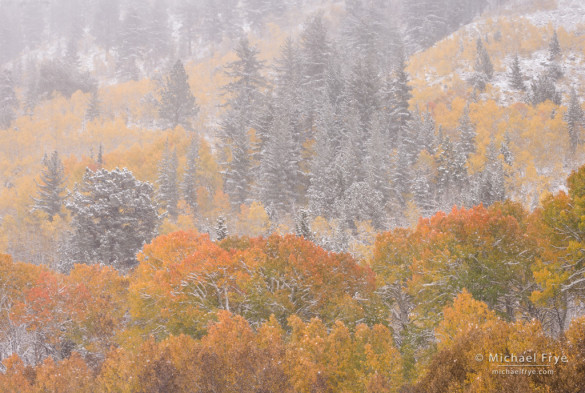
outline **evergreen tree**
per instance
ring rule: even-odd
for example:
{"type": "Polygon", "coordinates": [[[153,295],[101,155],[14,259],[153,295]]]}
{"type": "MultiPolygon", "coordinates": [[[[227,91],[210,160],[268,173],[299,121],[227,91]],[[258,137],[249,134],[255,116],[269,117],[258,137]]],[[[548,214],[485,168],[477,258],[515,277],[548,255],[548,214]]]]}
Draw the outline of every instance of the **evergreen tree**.
{"type": "Polygon", "coordinates": [[[179,3],[178,12],[178,16],[180,24],[180,37],[181,49],[180,54],[189,58],[193,55],[193,42],[196,38],[197,27],[199,12],[198,5],[198,1],[194,0],[186,0],[179,3]]]}
{"type": "Polygon", "coordinates": [[[178,160],[175,149],[171,152],[167,140],[162,159],[159,166],[159,173],[157,183],[158,185],[157,198],[161,206],[163,206],[172,219],[176,219],[178,215],[178,207],[179,193],[177,179],[178,160]]]}
{"type": "Polygon", "coordinates": [[[334,110],[330,102],[325,101],[316,122],[316,130],[314,147],[315,153],[311,160],[311,168],[309,173],[310,183],[307,193],[311,213],[315,216],[331,217],[332,211],[337,198],[343,191],[339,189],[340,185],[339,176],[335,165],[337,152],[339,147],[336,144],[336,138],[335,131],[339,129],[335,117],[334,110]]]}
{"type": "Polygon", "coordinates": [[[486,164],[481,176],[480,194],[479,199],[484,205],[489,206],[496,202],[504,200],[506,196],[505,189],[505,174],[503,164],[499,156],[499,153],[493,141],[488,146],[486,156],[486,164]]]}
{"type": "Polygon", "coordinates": [[[192,128],[191,121],[198,111],[198,107],[195,102],[195,98],[192,93],[188,82],[188,78],[183,65],[179,59],[173,67],[171,71],[167,76],[161,93],[161,99],[159,105],[159,116],[165,122],[168,127],[173,128],[180,125],[189,130],[192,128]]]}
{"type": "Polygon", "coordinates": [[[54,151],[50,157],[44,156],[42,163],[44,167],[40,176],[41,184],[37,183],[38,194],[38,198],[33,198],[34,202],[33,210],[42,210],[48,214],[48,218],[51,222],[55,215],[60,213],[64,198],[63,194],[65,190],[64,184],[65,178],[63,165],[57,151],[54,151]]]}
{"type": "Polygon", "coordinates": [[[431,217],[437,210],[437,202],[435,196],[433,173],[434,167],[434,161],[432,156],[423,152],[418,158],[413,168],[413,177],[411,189],[415,203],[423,217],[431,217]]]}
{"type": "Polygon", "coordinates": [[[436,124],[431,112],[430,111],[426,111],[423,116],[420,126],[418,134],[417,143],[421,150],[425,150],[431,155],[435,154],[437,147],[436,124]]]}
{"type": "Polygon", "coordinates": [[[459,138],[458,150],[464,155],[466,160],[470,157],[469,156],[476,152],[476,136],[477,134],[474,126],[471,122],[469,114],[469,105],[466,106],[460,119],[457,131],[459,138]]]}
{"type": "Polygon", "coordinates": [[[309,93],[314,93],[321,90],[324,87],[327,69],[331,52],[327,29],[321,14],[317,14],[307,19],[305,23],[301,36],[301,55],[303,70],[302,74],[304,78],[303,84],[309,93]]]}
{"type": "Polygon", "coordinates": [[[148,23],[146,27],[148,38],[148,52],[146,58],[151,62],[150,66],[154,68],[160,60],[165,58],[171,54],[172,46],[172,41],[171,32],[169,28],[168,22],[167,3],[163,0],[155,0],[152,6],[148,23]]]}
{"type": "Polygon", "coordinates": [[[481,91],[485,90],[486,85],[493,77],[494,72],[493,65],[490,58],[488,53],[481,39],[482,38],[478,38],[476,44],[476,59],[474,65],[474,73],[470,81],[473,86],[478,90],[481,91]]]}
{"type": "Polygon", "coordinates": [[[553,61],[557,59],[561,55],[562,51],[558,38],[556,30],[555,30],[551,39],[549,43],[549,49],[548,47],[549,57],[549,61],[553,61]]]}
{"type": "Polygon", "coordinates": [[[515,55],[508,75],[508,82],[511,88],[518,91],[526,91],[526,86],[524,82],[524,76],[522,73],[520,66],[518,55],[515,55]]]}
{"type": "Polygon", "coordinates": [[[550,76],[543,72],[537,79],[532,81],[531,86],[531,93],[529,97],[530,103],[535,106],[548,100],[552,101],[554,104],[559,105],[561,104],[561,96],[556,87],[554,80],[550,76]]]}
{"type": "Polygon", "coordinates": [[[93,89],[91,93],[90,99],[85,115],[85,119],[89,121],[92,121],[96,119],[100,116],[100,101],[97,89],[93,89]]]}
{"type": "Polygon", "coordinates": [[[580,100],[574,88],[572,87],[568,107],[565,117],[570,140],[570,144],[572,153],[575,153],[577,146],[582,143],[581,134],[581,130],[585,125],[585,115],[581,105],[580,100]]]}
{"type": "Polygon", "coordinates": [[[463,195],[463,191],[468,182],[465,155],[457,151],[449,137],[446,137],[441,144],[437,159],[437,176],[436,181],[437,187],[437,191],[441,200],[441,208],[448,211],[452,206],[457,204],[462,205],[467,199],[467,195],[463,195]]]}
{"type": "Polygon", "coordinates": [[[379,110],[381,98],[381,91],[380,87],[381,83],[380,77],[375,66],[369,58],[364,61],[358,60],[354,66],[350,75],[348,83],[347,94],[348,106],[358,109],[361,128],[369,132],[374,114],[379,110]]]}
{"type": "Polygon", "coordinates": [[[224,216],[219,216],[217,220],[216,227],[216,237],[217,241],[220,241],[224,239],[228,236],[228,231],[226,223],[226,220],[224,216]]]}
{"type": "Polygon", "coordinates": [[[125,271],[136,264],[136,253],[156,235],[156,229],[159,219],[156,206],[153,202],[153,189],[151,185],[136,180],[131,172],[126,169],[116,169],[110,172],[104,169],[94,172],[87,169],[81,184],[77,185],[72,195],[65,204],[72,214],[72,230],[67,258],[70,267],[75,263],[103,263],[125,271]]]}
{"type": "Polygon", "coordinates": [[[100,143],[98,151],[97,162],[98,167],[100,170],[103,166],[103,147],[102,143],[100,143]]]}
{"type": "Polygon", "coordinates": [[[114,47],[117,41],[120,24],[120,2],[116,0],[98,0],[94,17],[92,29],[93,34],[96,39],[97,43],[101,45],[106,51],[107,54],[111,48],[114,47]]]}
{"type": "Polygon", "coordinates": [[[504,139],[502,142],[500,150],[500,154],[502,155],[504,162],[506,165],[511,166],[513,162],[514,158],[512,153],[510,149],[510,137],[508,132],[507,131],[504,135],[504,139]]]}
{"type": "Polygon", "coordinates": [[[231,161],[225,160],[225,191],[229,195],[233,208],[237,208],[249,199],[252,179],[252,170],[250,153],[251,147],[248,133],[250,129],[256,127],[258,118],[257,108],[262,107],[263,98],[262,90],[267,83],[260,72],[263,66],[262,62],[257,59],[257,50],[249,44],[248,40],[244,38],[239,41],[236,51],[238,59],[227,66],[226,73],[233,80],[224,87],[224,91],[228,95],[227,110],[221,125],[221,137],[231,156],[231,161]]]}
{"type": "Polygon", "coordinates": [[[45,3],[27,2],[23,2],[20,11],[20,15],[21,19],[20,23],[26,46],[33,48],[41,44],[44,35],[46,24],[46,20],[45,16],[47,12],[45,3]]]}
{"type": "Polygon", "coordinates": [[[409,102],[412,97],[411,93],[412,89],[409,85],[409,77],[406,68],[405,58],[402,54],[398,59],[394,72],[386,105],[391,109],[390,118],[391,123],[390,130],[391,139],[401,143],[404,139],[408,124],[411,118],[411,114],[409,110],[409,102]]]}
{"type": "Polygon", "coordinates": [[[23,40],[20,20],[17,16],[21,10],[21,3],[15,2],[2,1],[0,4],[0,64],[4,64],[13,59],[18,55],[23,48],[23,40]]]}
{"type": "Polygon", "coordinates": [[[0,75],[0,129],[7,129],[15,118],[15,113],[18,108],[18,101],[14,89],[14,83],[10,71],[4,70],[0,75]]]}
{"type": "Polygon", "coordinates": [[[295,232],[296,236],[302,237],[309,241],[313,239],[311,228],[310,230],[309,216],[308,212],[304,209],[300,209],[295,218],[295,232]]]}
{"type": "Polygon", "coordinates": [[[134,80],[138,80],[140,76],[140,72],[137,62],[142,58],[144,51],[144,46],[145,24],[137,9],[129,8],[119,30],[118,45],[117,74],[123,81],[134,80]]]}
{"type": "Polygon", "coordinates": [[[295,202],[295,189],[299,186],[297,183],[299,171],[300,151],[294,140],[293,121],[286,116],[280,116],[275,120],[261,157],[259,185],[260,199],[265,206],[272,206],[277,213],[285,212],[290,210],[295,202]]]}
{"type": "Polygon", "coordinates": [[[193,137],[187,153],[187,164],[182,185],[182,189],[185,200],[194,213],[197,205],[197,164],[199,153],[199,144],[197,138],[193,137]]]}

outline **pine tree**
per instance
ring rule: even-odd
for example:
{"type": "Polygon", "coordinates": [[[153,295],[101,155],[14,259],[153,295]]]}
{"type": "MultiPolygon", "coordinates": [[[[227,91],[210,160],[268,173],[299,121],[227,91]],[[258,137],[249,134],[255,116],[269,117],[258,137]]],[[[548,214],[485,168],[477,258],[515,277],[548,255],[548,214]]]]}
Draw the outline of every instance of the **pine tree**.
{"type": "Polygon", "coordinates": [[[263,96],[262,90],[267,83],[260,72],[263,66],[262,62],[257,59],[257,50],[249,44],[248,40],[244,38],[239,41],[236,51],[238,59],[226,66],[226,73],[233,80],[224,87],[224,92],[228,95],[227,110],[221,125],[221,137],[231,156],[231,160],[225,159],[225,191],[229,196],[234,210],[249,199],[252,179],[252,164],[250,154],[251,148],[250,144],[249,131],[257,126],[258,114],[257,108],[262,107],[263,96]]]}
{"type": "Polygon", "coordinates": [[[100,170],[103,166],[103,147],[102,143],[100,143],[98,151],[97,162],[98,168],[100,168],[100,170]]]}
{"type": "Polygon", "coordinates": [[[198,111],[198,107],[195,102],[195,98],[192,93],[188,82],[188,78],[183,65],[179,59],[173,67],[171,71],[167,76],[161,93],[161,99],[159,103],[159,116],[165,122],[167,127],[174,128],[179,125],[189,130],[192,128],[191,121],[198,111]]]}
{"type": "Polygon", "coordinates": [[[57,151],[54,151],[50,157],[44,156],[42,163],[44,167],[40,176],[41,184],[37,183],[38,193],[38,198],[33,198],[34,202],[33,210],[42,210],[48,214],[48,218],[51,222],[55,215],[60,213],[64,198],[63,194],[65,190],[64,184],[65,180],[64,169],[61,160],[57,151]]]}
{"type": "Polygon", "coordinates": [[[179,193],[177,179],[178,160],[175,149],[171,152],[167,140],[162,159],[159,166],[159,173],[157,183],[158,185],[157,198],[161,206],[163,206],[172,219],[176,219],[178,215],[178,207],[179,193]]]}
{"type": "Polygon", "coordinates": [[[301,55],[304,79],[303,84],[308,91],[314,93],[320,90],[324,87],[327,68],[331,51],[327,29],[321,14],[317,14],[307,19],[305,23],[301,35],[301,55]]]}
{"type": "Polygon", "coordinates": [[[515,55],[508,75],[508,82],[511,88],[518,91],[526,91],[526,86],[524,82],[524,76],[521,70],[518,55],[515,55]]]}
{"type": "Polygon", "coordinates": [[[437,147],[436,124],[431,112],[430,111],[426,111],[423,116],[422,123],[420,126],[417,140],[421,150],[425,150],[431,155],[435,154],[437,147]]]}
{"type": "Polygon", "coordinates": [[[493,141],[488,146],[486,156],[486,164],[481,176],[480,194],[479,199],[484,205],[489,206],[496,202],[504,200],[506,196],[505,189],[505,174],[502,161],[500,159],[498,150],[493,141]]]}
{"type": "Polygon", "coordinates": [[[493,78],[494,70],[492,62],[486,49],[485,48],[481,38],[478,38],[476,44],[476,58],[474,66],[474,73],[470,81],[473,86],[478,90],[481,91],[485,90],[486,84],[493,78]]]}
{"type": "Polygon", "coordinates": [[[394,71],[394,75],[390,87],[389,96],[387,99],[386,105],[390,107],[391,134],[391,138],[401,143],[404,139],[408,124],[411,118],[411,114],[409,110],[409,102],[412,97],[411,93],[412,89],[409,85],[409,77],[406,69],[405,56],[400,55],[394,71]]]}
{"type": "Polygon", "coordinates": [[[514,158],[514,157],[510,149],[510,136],[508,132],[506,131],[504,135],[504,139],[502,142],[500,150],[500,154],[502,155],[504,162],[506,165],[511,166],[513,162],[514,158]]]}
{"type": "Polygon", "coordinates": [[[316,123],[316,130],[314,147],[315,153],[311,160],[311,168],[309,172],[310,183],[307,193],[311,213],[316,216],[330,217],[337,197],[343,192],[339,188],[339,181],[335,165],[338,146],[336,144],[335,131],[338,125],[335,118],[333,106],[327,100],[320,111],[316,123]]]}
{"type": "Polygon", "coordinates": [[[181,54],[190,58],[193,53],[193,42],[196,38],[198,13],[198,2],[194,0],[187,0],[181,2],[178,9],[178,15],[180,23],[180,30],[181,54]]]}
{"type": "Polygon", "coordinates": [[[547,74],[543,73],[537,79],[532,81],[531,86],[531,92],[529,98],[531,104],[535,106],[548,100],[552,101],[554,104],[559,105],[561,104],[561,96],[556,87],[554,80],[547,74]]]}
{"type": "Polygon", "coordinates": [[[143,57],[145,41],[144,43],[145,25],[137,9],[129,8],[119,30],[118,44],[117,75],[124,81],[140,79],[140,72],[137,62],[143,57]]]}
{"type": "Polygon", "coordinates": [[[467,173],[465,156],[456,150],[449,137],[445,137],[440,148],[437,159],[437,176],[436,181],[437,187],[437,191],[441,199],[442,208],[448,210],[455,204],[464,202],[466,196],[462,195],[462,191],[467,183],[468,179],[467,173]]]}
{"type": "Polygon", "coordinates": [[[568,107],[565,117],[570,140],[571,151],[574,154],[578,145],[579,145],[583,142],[581,138],[581,131],[585,124],[585,115],[581,105],[580,100],[574,88],[572,87],[568,107]]]}
{"type": "Polygon", "coordinates": [[[7,129],[15,118],[15,113],[18,108],[18,101],[14,89],[14,84],[11,74],[7,69],[0,74],[0,129],[7,129]]]}
{"type": "Polygon", "coordinates": [[[381,83],[380,77],[375,66],[369,58],[364,61],[358,60],[352,70],[348,83],[347,95],[348,105],[358,110],[360,119],[360,124],[363,129],[369,132],[374,114],[379,110],[381,98],[381,91],[380,87],[381,83]]]}
{"type": "Polygon", "coordinates": [[[460,152],[464,155],[466,160],[470,157],[469,156],[476,152],[476,136],[477,134],[474,126],[471,122],[469,114],[469,105],[466,105],[463,113],[459,121],[459,125],[457,129],[457,132],[459,136],[459,143],[457,147],[460,152]]]}
{"type": "Polygon", "coordinates": [[[107,54],[117,41],[117,35],[120,24],[120,2],[116,0],[98,0],[96,6],[97,8],[94,15],[92,30],[93,34],[96,39],[97,43],[103,46],[107,54]]]}
{"type": "Polygon", "coordinates": [[[187,164],[182,185],[182,190],[184,198],[187,203],[191,208],[194,213],[197,205],[197,164],[199,153],[199,144],[197,138],[193,136],[187,154],[187,164]]]}
{"type": "Polygon", "coordinates": [[[555,30],[549,44],[548,53],[549,51],[549,61],[553,61],[555,60],[561,55],[562,51],[558,38],[556,30],[555,30]]]}
{"type": "Polygon", "coordinates": [[[100,116],[100,106],[101,102],[99,98],[98,91],[99,90],[95,89],[91,92],[90,100],[88,106],[86,110],[85,117],[87,121],[92,121],[96,119],[100,116]]]}
{"type": "Polygon", "coordinates": [[[168,25],[168,20],[167,5],[164,0],[154,0],[150,14],[151,16],[146,27],[148,38],[148,53],[146,57],[151,63],[151,67],[155,67],[157,63],[160,63],[160,59],[165,59],[171,53],[172,45],[172,41],[171,32],[168,25]]]}
{"type": "Polygon", "coordinates": [[[295,218],[295,232],[296,236],[302,237],[309,241],[313,239],[311,228],[310,230],[309,216],[308,212],[304,209],[300,209],[295,218]]]}
{"type": "Polygon", "coordinates": [[[220,241],[224,239],[228,236],[228,231],[226,223],[226,220],[224,216],[219,216],[217,220],[216,227],[216,237],[217,241],[220,241]]]}
{"type": "Polygon", "coordinates": [[[294,139],[293,121],[284,114],[275,120],[270,130],[271,131],[262,154],[259,173],[259,193],[260,199],[265,206],[271,206],[275,209],[276,213],[282,213],[290,210],[294,204],[295,200],[295,188],[298,187],[297,181],[300,170],[299,166],[300,158],[300,150],[294,139]]]}
{"type": "Polygon", "coordinates": [[[72,214],[72,230],[69,242],[69,249],[66,256],[69,267],[76,263],[86,263],[90,264],[101,263],[126,271],[137,263],[135,254],[155,236],[159,219],[156,206],[153,202],[153,189],[151,185],[136,180],[131,172],[126,169],[116,169],[110,172],[104,169],[94,172],[87,169],[81,184],[76,185],[75,190],[65,204],[72,214]]]}

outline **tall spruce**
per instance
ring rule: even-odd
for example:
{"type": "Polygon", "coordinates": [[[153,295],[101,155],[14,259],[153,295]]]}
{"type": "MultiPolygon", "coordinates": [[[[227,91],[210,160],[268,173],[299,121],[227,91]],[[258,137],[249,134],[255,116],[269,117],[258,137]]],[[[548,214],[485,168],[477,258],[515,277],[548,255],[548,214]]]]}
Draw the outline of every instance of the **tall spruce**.
{"type": "Polygon", "coordinates": [[[167,140],[163,153],[162,159],[159,165],[159,171],[157,183],[158,186],[157,197],[159,203],[167,212],[171,219],[176,219],[178,215],[178,207],[179,193],[177,177],[178,163],[177,155],[174,149],[171,151],[167,140]]]}
{"type": "Polygon", "coordinates": [[[386,104],[391,109],[390,118],[390,138],[399,143],[403,143],[411,116],[409,109],[409,102],[412,97],[412,88],[409,84],[409,76],[406,70],[406,63],[405,54],[399,56],[393,75],[386,104]]]}
{"type": "Polygon", "coordinates": [[[18,107],[18,101],[15,92],[13,79],[10,71],[4,70],[0,75],[0,129],[7,129],[15,118],[18,107]]]}
{"type": "Polygon", "coordinates": [[[170,72],[166,77],[162,88],[161,97],[159,104],[159,115],[166,127],[173,128],[180,125],[189,130],[193,128],[191,122],[198,112],[198,106],[196,105],[195,98],[191,91],[188,81],[188,77],[181,61],[179,59],[175,64],[170,72]]]}
{"type": "Polygon", "coordinates": [[[558,38],[557,31],[555,30],[551,39],[549,43],[548,53],[549,55],[549,61],[557,60],[560,55],[561,55],[562,51],[558,38]]]}
{"type": "Polygon", "coordinates": [[[228,230],[225,217],[220,215],[217,219],[216,226],[216,237],[217,241],[220,241],[224,239],[228,236],[228,230]]]}
{"type": "Polygon", "coordinates": [[[466,106],[460,119],[459,120],[459,124],[457,128],[457,132],[459,136],[458,150],[464,155],[466,160],[473,154],[476,152],[476,134],[475,127],[471,121],[469,111],[469,105],[466,106]]]}
{"type": "Polygon", "coordinates": [[[526,86],[524,80],[524,76],[521,69],[519,60],[518,55],[515,55],[508,74],[508,83],[511,88],[518,91],[526,91],[526,86]]]}
{"type": "Polygon", "coordinates": [[[226,66],[226,74],[231,78],[231,82],[224,86],[224,91],[228,98],[226,113],[221,123],[221,137],[232,159],[224,157],[225,191],[229,195],[232,206],[235,209],[249,200],[252,186],[252,162],[250,154],[251,146],[249,134],[250,130],[256,126],[258,117],[257,108],[262,106],[263,92],[266,82],[260,71],[263,67],[263,63],[258,58],[258,52],[255,47],[251,46],[245,37],[239,41],[235,51],[238,59],[226,66]]]}
{"type": "Polygon", "coordinates": [[[567,123],[567,128],[569,136],[571,152],[574,154],[577,148],[582,142],[581,132],[585,124],[585,115],[581,105],[580,100],[574,88],[572,88],[571,91],[568,109],[565,116],[565,120],[567,123]]]}
{"type": "Polygon", "coordinates": [[[95,120],[95,119],[99,118],[100,114],[100,106],[101,102],[99,96],[97,88],[92,90],[87,108],[85,114],[85,119],[90,122],[95,120]]]}
{"type": "Polygon", "coordinates": [[[187,161],[182,186],[183,197],[194,213],[197,205],[197,165],[199,154],[199,145],[197,137],[193,137],[187,152],[187,161]]]}
{"type": "Polygon", "coordinates": [[[64,188],[65,177],[63,165],[57,151],[54,151],[50,157],[44,156],[42,163],[44,168],[42,169],[40,177],[40,183],[37,183],[37,198],[33,198],[34,202],[33,210],[41,210],[48,214],[48,218],[51,222],[55,215],[60,214],[64,199],[65,186],[64,188]]]}

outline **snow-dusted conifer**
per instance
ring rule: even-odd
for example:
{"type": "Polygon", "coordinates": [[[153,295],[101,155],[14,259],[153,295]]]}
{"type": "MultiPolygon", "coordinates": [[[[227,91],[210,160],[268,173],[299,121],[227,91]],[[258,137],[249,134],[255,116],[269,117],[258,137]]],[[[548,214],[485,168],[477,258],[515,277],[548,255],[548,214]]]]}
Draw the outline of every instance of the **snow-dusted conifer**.
{"type": "Polygon", "coordinates": [[[264,64],[257,58],[258,52],[255,47],[251,46],[246,38],[242,38],[236,48],[237,60],[229,64],[226,68],[226,73],[233,80],[225,86],[224,90],[228,97],[228,109],[221,125],[221,137],[226,147],[230,150],[231,160],[225,160],[225,191],[229,196],[233,208],[237,208],[248,200],[250,196],[252,173],[250,151],[251,150],[249,132],[255,125],[257,117],[256,107],[260,105],[263,98],[262,91],[266,82],[260,71],[264,64]]]}
{"type": "Polygon", "coordinates": [[[100,106],[101,102],[99,96],[97,88],[92,90],[89,102],[85,114],[85,119],[88,121],[92,121],[96,119],[100,116],[100,106]]]}
{"type": "Polygon", "coordinates": [[[64,186],[65,178],[63,165],[57,151],[54,151],[50,157],[44,156],[42,163],[44,168],[41,172],[40,179],[41,183],[37,183],[38,194],[37,198],[33,198],[34,202],[33,210],[40,210],[46,212],[50,221],[52,221],[53,216],[60,213],[64,198],[65,187],[64,186]]]}
{"type": "Polygon", "coordinates": [[[308,211],[304,209],[300,209],[296,215],[295,220],[295,234],[300,237],[304,237],[307,240],[312,240],[313,236],[312,237],[312,232],[310,228],[309,217],[308,211]]]}
{"type": "Polygon", "coordinates": [[[555,30],[551,39],[549,43],[548,54],[549,52],[549,61],[551,61],[555,60],[561,55],[562,51],[558,38],[557,31],[555,30]]]}
{"type": "Polygon", "coordinates": [[[580,100],[574,88],[572,88],[571,91],[568,109],[565,116],[565,120],[567,123],[567,127],[569,135],[571,147],[571,151],[574,153],[578,145],[582,143],[581,132],[582,129],[585,125],[585,115],[581,105],[580,100]]]}
{"type": "Polygon", "coordinates": [[[526,86],[524,80],[524,76],[521,69],[519,60],[518,55],[515,55],[509,71],[508,78],[508,83],[511,88],[518,91],[526,91],[526,86]]]}
{"type": "Polygon", "coordinates": [[[224,239],[228,236],[228,230],[225,217],[220,215],[217,219],[216,226],[216,237],[217,241],[220,241],[224,239]]]}
{"type": "Polygon", "coordinates": [[[102,169],[94,172],[87,168],[81,184],[76,185],[75,190],[65,204],[72,214],[72,232],[70,237],[67,257],[69,265],[76,263],[103,263],[125,271],[136,264],[136,253],[156,235],[156,229],[159,219],[156,206],[153,200],[153,189],[150,184],[136,180],[131,172],[126,169],[109,171],[102,169]]]}
{"type": "Polygon", "coordinates": [[[191,208],[193,212],[197,205],[197,164],[199,152],[199,144],[197,139],[195,136],[191,141],[187,154],[187,161],[182,186],[182,190],[184,198],[187,203],[191,208]]]}
{"type": "Polygon", "coordinates": [[[471,121],[469,114],[469,105],[466,106],[460,119],[459,120],[459,124],[457,128],[457,132],[459,136],[459,142],[457,148],[465,157],[466,160],[471,155],[476,152],[476,134],[475,127],[471,121]]]}
{"type": "Polygon", "coordinates": [[[157,182],[158,186],[157,197],[158,201],[166,210],[171,218],[176,219],[178,212],[177,207],[179,198],[179,194],[177,178],[178,161],[175,149],[171,152],[167,140],[162,159],[159,166],[159,173],[157,182]]]}
{"type": "Polygon", "coordinates": [[[14,119],[16,114],[15,113],[18,107],[18,101],[15,93],[13,80],[10,71],[6,70],[0,73],[0,129],[4,129],[8,128],[14,119]]]}
{"type": "Polygon", "coordinates": [[[161,94],[161,99],[159,103],[159,116],[165,122],[165,126],[172,128],[180,125],[189,130],[192,126],[191,121],[198,111],[198,106],[196,105],[195,98],[192,93],[188,82],[188,78],[183,65],[179,59],[175,64],[170,72],[165,79],[161,94]]]}

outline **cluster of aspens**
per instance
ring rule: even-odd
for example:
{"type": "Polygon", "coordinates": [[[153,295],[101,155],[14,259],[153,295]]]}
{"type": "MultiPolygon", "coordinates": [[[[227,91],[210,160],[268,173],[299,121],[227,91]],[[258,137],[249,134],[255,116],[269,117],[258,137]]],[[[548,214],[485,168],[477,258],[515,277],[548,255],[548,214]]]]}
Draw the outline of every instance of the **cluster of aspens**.
{"type": "Polygon", "coordinates": [[[105,264],[75,265],[67,275],[39,266],[13,262],[7,255],[0,260],[1,295],[0,344],[4,372],[0,377],[0,391],[74,391],[228,391],[234,387],[251,392],[269,386],[269,391],[314,391],[395,392],[402,388],[417,392],[483,391],[526,392],[540,391],[575,392],[584,377],[585,320],[578,318],[584,292],[584,270],[581,261],[585,199],[585,166],[568,177],[569,191],[547,197],[540,208],[530,213],[514,202],[497,203],[487,208],[458,209],[421,220],[415,229],[398,229],[378,235],[372,260],[358,262],[348,254],[329,253],[301,237],[273,235],[267,238],[228,237],[217,243],[193,230],[157,237],[138,254],[139,265],[125,276],[105,264]],[[517,374],[504,377],[492,373],[493,363],[477,361],[476,355],[491,353],[551,353],[568,359],[551,366],[554,374],[517,374]]]}

